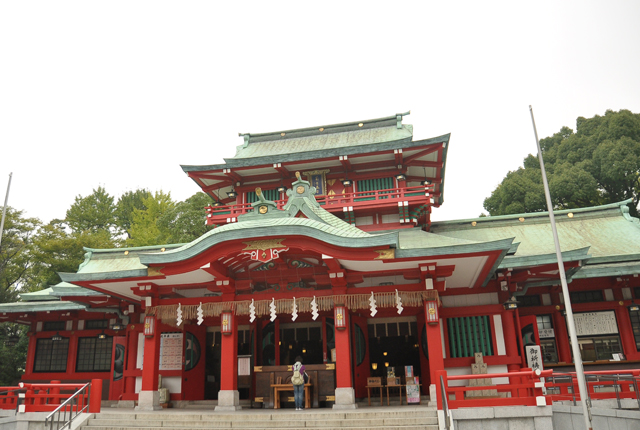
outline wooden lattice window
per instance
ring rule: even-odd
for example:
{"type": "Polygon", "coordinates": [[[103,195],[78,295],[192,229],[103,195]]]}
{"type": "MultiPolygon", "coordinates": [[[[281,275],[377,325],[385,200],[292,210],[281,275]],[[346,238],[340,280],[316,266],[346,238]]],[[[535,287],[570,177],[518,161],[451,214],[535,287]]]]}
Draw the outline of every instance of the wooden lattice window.
{"type": "Polygon", "coordinates": [[[95,337],[78,338],[78,347],[76,372],[103,372],[111,370],[111,363],[113,339],[111,336],[104,339],[100,339],[95,337]]]}
{"type": "Polygon", "coordinates": [[[468,317],[447,318],[447,324],[449,339],[449,355],[451,358],[466,357],[472,357],[475,352],[482,352],[484,356],[490,356],[494,354],[493,350],[491,326],[489,316],[472,316],[468,317]]]}
{"type": "Polygon", "coordinates": [[[49,338],[37,339],[34,363],[34,372],[66,372],[67,359],[69,346],[69,338],[64,338],[61,340],[55,341],[49,338]]]}
{"type": "Polygon", "coordinates": [[[603,292],[600,290],[596,290],[592,291],[583,291],[571,292],[570,294],[571,304],[579,303],[583,303],[598,302],[604,301],[603,292]]]}

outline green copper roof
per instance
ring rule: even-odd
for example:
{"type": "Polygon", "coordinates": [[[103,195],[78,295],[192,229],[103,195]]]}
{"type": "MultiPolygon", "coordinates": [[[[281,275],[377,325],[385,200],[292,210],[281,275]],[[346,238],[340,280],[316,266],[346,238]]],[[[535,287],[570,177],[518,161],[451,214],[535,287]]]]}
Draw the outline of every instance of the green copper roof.
{"type": "Polygon", "coordinates": [[[26,302],[4,303],[0,304],[0,313],[14,313],[31,312],[54,311],[86,310],[86,306],[72,302],[62,301],[56,301],[34,302],[26,302]]]}
{"type": "Polygon", "coordinates": [[[39,291],[19,294],[22,301],[53,301],[60,300],[61,297],[70,296],[101,296],[105,294],[74,285],[67,282],[61,282],[53,286],[39,291]]]}
{"type": "MultiPolygon", "coordinates": [[[[588,257],[586,251],[582,252],[588,260],[588,266],[625,261],[640,261],[640,220],[629,216],[627,204],[632,200],[601,206],[558,211],[554,211],[560,244],[563,252],[588,249],[588,257]]],[[[483,241],[512,237],[519,245],[516,255],[505,259],[504,266],[510,260],[514,261],[518,258],[528,257],[529,264],[541,264],[550,258],[554,261],[555,248],[549,220],[547,212],[533,213],[459,220],[433,223],[430,229],[433,233],[459,239],[483,241]]]]}

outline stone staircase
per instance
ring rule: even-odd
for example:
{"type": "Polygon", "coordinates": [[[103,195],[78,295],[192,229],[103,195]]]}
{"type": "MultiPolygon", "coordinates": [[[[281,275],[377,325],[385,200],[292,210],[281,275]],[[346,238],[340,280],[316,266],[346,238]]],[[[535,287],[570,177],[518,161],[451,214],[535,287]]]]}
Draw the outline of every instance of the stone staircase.
{"type": "Polygon", "coordinates": [[[182,410],[135,413],[131,411],[126,414],[123,410],[97,414],[83,424],[80,430],[189,430],[234,428],[248,430],[281,429],[295,430],[299,429],[316,430],[348,429],[353,430],[405,430],[409,429],[422,430],[438,430],[437,409],[430,407],[403,406],[405,407],[379,407],[365,408],[348,411],[327,409],[296,411],[290,409],[278,411],[268,410],[257,410],[239,411],[235,413],[223,413],[210,411],[200,412],[182,410]]]}

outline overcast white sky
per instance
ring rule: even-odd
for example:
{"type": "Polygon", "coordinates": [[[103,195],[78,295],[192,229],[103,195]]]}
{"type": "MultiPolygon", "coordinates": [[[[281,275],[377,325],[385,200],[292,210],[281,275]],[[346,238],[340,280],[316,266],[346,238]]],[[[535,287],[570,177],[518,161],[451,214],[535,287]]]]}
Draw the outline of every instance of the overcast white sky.
{"type": "Polygon", "coordinates": [[[77,195],[88,195],[99,185],[115,196],[139,188],[169,192],[175,200],[183,200],[200,190],[182,171],[179,164],[216,164],[235,154],[235,147],[243,142],[237,132],[257,133],[376,118],[412,110],[404,122],[414,125],[414,140],[451,133],[446,172],[444,205],[433,213],[434,220],[476,217],[483,211],[482,202],[510,170],[518,168],[527,154],[536,152],[528,105],[533,105],[540,138],[549,136],[565,125],[575,129],[575,118],[604,114],[607,109],[640,111],[640,1],[432,2],[304,2],[120,1],[98,2],[82,1],[0,1],[0,195],[3,200],[10,171],[14,174],[8,204],[44,221],[63,217],[77,195]]]}

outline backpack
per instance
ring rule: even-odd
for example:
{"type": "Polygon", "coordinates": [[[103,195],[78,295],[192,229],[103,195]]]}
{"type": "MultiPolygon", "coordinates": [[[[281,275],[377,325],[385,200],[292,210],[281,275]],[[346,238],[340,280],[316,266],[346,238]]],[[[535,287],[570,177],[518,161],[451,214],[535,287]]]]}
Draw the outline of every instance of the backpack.
{"type": "Polygon", "coordinates": [[[294,370],[293,375],[291,378],[291,383],[294,385],[302,385],[306,382],[305,381],[301,373],[300,372],[301,364],[300,366],[297,362],[294,366],[294,370]]]}

